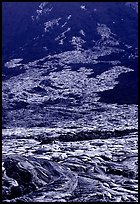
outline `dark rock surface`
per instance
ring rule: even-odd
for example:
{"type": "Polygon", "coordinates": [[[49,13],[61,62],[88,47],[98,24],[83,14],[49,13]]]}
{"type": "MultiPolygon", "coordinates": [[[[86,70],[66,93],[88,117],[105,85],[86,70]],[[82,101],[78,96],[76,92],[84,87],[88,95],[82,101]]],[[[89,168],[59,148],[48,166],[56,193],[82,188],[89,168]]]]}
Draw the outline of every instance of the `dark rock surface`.
{"type": "Polygon", "coordinates": [[[2,2],[2,49],[3,53],[2,60],[2,157],[2,202],[138,202],[138,119],[138,2],[2,2]]]}
{"type": "Polygon", "coordinates": [[[40,144],[42,143],[32,139],[9,139],[3,139],[3,201],[12,202],[16,202],[20,201],[27,202],[72,202],[123,202],[138,201],[138,168],[137,164],[138,160],[137,141],[137,132],[119,138],[99,139],[69,142],[65,142],[55,141],[50,144],[40,144]],[[15,144],[13,149],[13,143],[15,144]]]}

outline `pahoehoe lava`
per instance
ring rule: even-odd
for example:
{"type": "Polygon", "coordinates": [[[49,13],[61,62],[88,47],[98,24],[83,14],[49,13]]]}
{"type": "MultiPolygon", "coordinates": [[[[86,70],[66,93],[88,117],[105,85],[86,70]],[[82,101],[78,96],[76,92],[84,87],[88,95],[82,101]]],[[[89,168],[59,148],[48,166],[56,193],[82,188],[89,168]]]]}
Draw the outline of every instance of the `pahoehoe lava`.
{"type": "Polygon", "coordinates": [[[2,2],[2,103],[2,202],[138,202],[138,75],[138,2],[2,2]]]}
{"type": "Polygon", "coordinates": [[[137,164],[138,160],[137,155],[137,143],[135,143],[136,135],[132,133],[121,138],[107,139],[99,139],[75,142],[57,142],[50,144],[42,145],[41,143],[34,145],[35,141],[21,140],[21,146],[18,141],[14,151],[11,145],[7,143],[9,151],[8,155],[4,154],[3,159],[3,198],[4,202],[16,202],[20,201],[27,202],[33,201],[34,202],[74,202],[78,201],[83,202],[96,202],[100,200],[100,202],[124,202],[137,201],[137,185],[138,173],[137,164]],[[22,149],[23,143],[26,148],[22,149]],[[32,145],[27,145],[28,143],[32,145]],[[18,156],[16,152],[18,152],[18,156]]]}

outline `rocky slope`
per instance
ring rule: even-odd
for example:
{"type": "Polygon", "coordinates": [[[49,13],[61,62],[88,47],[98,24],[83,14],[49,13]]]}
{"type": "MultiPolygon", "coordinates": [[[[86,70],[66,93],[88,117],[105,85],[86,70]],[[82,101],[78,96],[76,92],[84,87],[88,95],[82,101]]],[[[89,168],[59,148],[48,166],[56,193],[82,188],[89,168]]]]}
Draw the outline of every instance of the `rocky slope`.
{"type": "Polygon", "coordinates": [[[115,2],[30,2],[3,2],[3,42],[2,83],[2,140],[3,144],[2,148],[3,160],[2,177],[3,193],[2,198],[4,202],[57,202],[138,202],[138,149],[137,145],[138,131],[138,58],[137,3],[115,2]],[[10,11],[11,18],[6,17],[10,11]]]}

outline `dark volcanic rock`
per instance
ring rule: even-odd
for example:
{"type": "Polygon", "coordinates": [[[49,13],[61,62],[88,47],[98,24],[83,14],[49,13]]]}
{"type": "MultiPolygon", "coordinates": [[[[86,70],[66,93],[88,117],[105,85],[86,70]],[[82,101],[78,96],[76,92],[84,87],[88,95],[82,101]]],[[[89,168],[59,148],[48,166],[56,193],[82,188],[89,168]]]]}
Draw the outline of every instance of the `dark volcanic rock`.
{"type": "MultiPolygon", "coordinates": [[[[15,147],[15,152],[9,147],[10,153],[15,153],[8,156],[3,156],[3,195],[2,197],[4,202],[19,202],[17,201],[26,202],[57,202],[112,202],[137,201],[138,180],[137,155],[137,146],[135,142],[134,136],[124,137],[126,138],[99,139],[69,142],[60,142],[58,141],[51,144],[42,144],[36,143],[36,147],[31,145],[28,154],[32,152],[32,156],[22,156],[25,152],[21,153],[20,146],[15,147]],[[17,152],[22,155],[21,156],[17,155],[17,152]]],[[[25,141],[24,147],[27,142],[29,147],[30,140],[25,141]]],[[[31,144],[35,143],[31,140],[31,144]]]]}
{"type": "MultiPolygon", "coordinates": [[[[75,185],[74,183],[76,182],[77,178],[75,174],[70,171],[67,167],[62,167],[64,166],[59,167],[59,165],[50,161],[46,159],[37,159],[33,157],[27,157],[29,158],[18,156],[12,155],[14,156],[8,156],[3,159],[4,160],[4,164],[3,166],[5,169],[3,173],[5,176],[4,175],[3,188],[3,198],[4,200],[18,197],[23,197],[29,194],[31,196],[28,196],[34,200],[36,196],[40,196],[40,192],[41,193],[43,197],[44,191],[46,195],[44,199],[52,199],[51,196],[55,195],[55,189],[59,188],[58,189],[61,198],[61,192],[63,198],[63,194],[69,195],[75,185]],[[13,185],[7,187],[6,180],[8,184],[11,180],[12,181],[16,183],[16,185],[12,184],[13,185]],[[35,194],[33,193],[36,192],[35,194]]],[[[57,198],[57,192],[56,194],[56,200],[57,198]]]]}
{"type": "Polygon", "coordinates": [[[138,202],[138,147],[137,143],[138,137],[138,33],[138,2],[19,2],[2,2],[2,49],[3,53],[2,62],[2,145],[3,162],[2,171],[2,202],[130,202],[138,202]]]}

